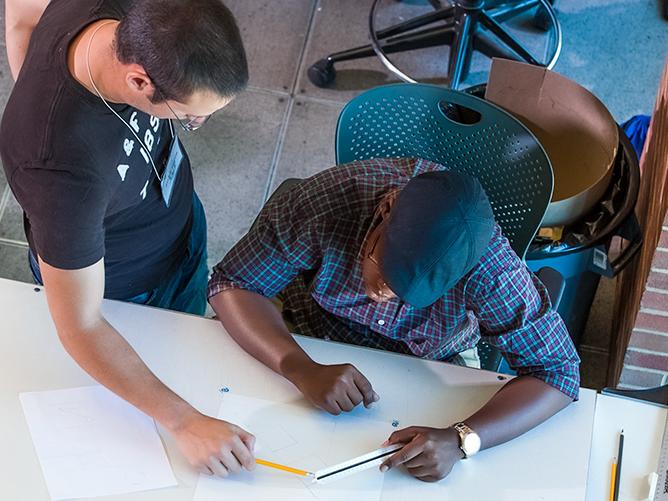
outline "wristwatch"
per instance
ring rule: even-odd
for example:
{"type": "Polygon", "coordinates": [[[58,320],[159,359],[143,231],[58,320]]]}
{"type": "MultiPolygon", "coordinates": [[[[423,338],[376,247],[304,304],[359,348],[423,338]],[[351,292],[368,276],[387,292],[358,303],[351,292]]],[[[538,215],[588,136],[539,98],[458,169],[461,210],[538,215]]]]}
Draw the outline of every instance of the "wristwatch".
{"type": "Polygon", "coordinates": [[[479,452],[481,445],[480,437],[466,424],[462,422],[459,422],[451,426],[459,434],[459,448],[464,454],[464,459],[472,456],[479,452]]]}

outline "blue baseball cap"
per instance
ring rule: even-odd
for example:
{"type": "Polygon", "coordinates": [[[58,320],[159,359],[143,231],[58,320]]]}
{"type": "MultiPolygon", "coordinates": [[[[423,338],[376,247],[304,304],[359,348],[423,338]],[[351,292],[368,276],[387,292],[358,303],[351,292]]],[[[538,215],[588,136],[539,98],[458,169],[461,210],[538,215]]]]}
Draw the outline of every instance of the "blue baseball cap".
{"type": "Polygon", "coordinates": [[[480,259],[487,249],[494,230],[494,217],[490,203],[481,185],[477,179],[464,173],[452,171],[437,171],[421,174],[411,179],[399,194],[391,210],[385,234],[384,250],[380,260],[380,269],[387,284],[400,299],[415,307],[424,308],[434,303],[459,281],[480,259]]]}

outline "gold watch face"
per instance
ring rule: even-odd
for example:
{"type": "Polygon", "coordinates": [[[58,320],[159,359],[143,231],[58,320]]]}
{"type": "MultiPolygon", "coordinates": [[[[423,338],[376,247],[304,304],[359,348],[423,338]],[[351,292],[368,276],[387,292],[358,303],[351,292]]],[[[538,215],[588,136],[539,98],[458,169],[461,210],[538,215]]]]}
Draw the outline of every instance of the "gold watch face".
{"type": "Polygon", "coordinates": [[[480,450],[481,444],[480,438],[469,426],[464,423],[458,423],[454,426],[460,437],[460,447],[467,457],[476,454],[480,450]]]}
{"type": "Polygon", "coordinates": [[[479,437],[476,433],[471,431],[464,436],[462,443],[462,447],[467,456],[470,456],[475,454],[480,450],[481,442],[479,437]]]}

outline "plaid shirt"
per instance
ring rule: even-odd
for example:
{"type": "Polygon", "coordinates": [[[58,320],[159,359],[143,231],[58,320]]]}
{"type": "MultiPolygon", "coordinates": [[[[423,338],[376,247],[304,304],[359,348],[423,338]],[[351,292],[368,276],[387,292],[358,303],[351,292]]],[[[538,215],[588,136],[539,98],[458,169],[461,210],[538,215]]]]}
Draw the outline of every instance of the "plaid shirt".
{"type": "Polygon", "coordinates": [[[500,351],[517,374],[535,376],[577,400],[579,385],[579,358],[562,319],[552,308],[546,289],[513,251],[497,225],[488,249],[476,266],[439,300],[427,308],[415,308],[397,299],[378,304],[370,300],[364,292],[361,270],[361,248],[380,200],[388,190],[403,187],[412,177],[425,172],[445,169],[440,165],[423,160],[407,159],[375,159],[337,166],[305,180],[263,207],[253,230],[243,237],[215,268],[207,290],[210,297],[230,288],[246,289],[267,297],[274,297],[281,293],[285,309],[293,313],[296,332],[317,337],[413,354],[427,359],[446,360],[476,345],[481,338],[500,351]]]}

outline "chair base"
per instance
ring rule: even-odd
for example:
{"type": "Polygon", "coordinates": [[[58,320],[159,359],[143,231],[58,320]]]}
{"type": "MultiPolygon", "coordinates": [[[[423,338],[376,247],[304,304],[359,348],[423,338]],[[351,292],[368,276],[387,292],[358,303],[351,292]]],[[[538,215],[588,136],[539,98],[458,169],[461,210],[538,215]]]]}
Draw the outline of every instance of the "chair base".
{"type": "MultiPolygon", "coordinates": [[[[477,51],[490,58],[497,57],[527,62],[531,64],[542,65],[518,40],[503,27],[502,23],[528,11],[538,7],[533,19],[534,25],[539,29],[548,30],[550,26],[550,17],[539,0],[456,0],[449,5],[443,5],[440,0],[429,0],[435,11],[406,21],[376,32],[377,40],[383,41],[382,49],[385,54],[390,54],[437,46],[450,46],[450,54],[448,62],[448,85],[454,89],[458,88],[469,72],[473,51],[477,51]]],[[[335,81],[336,75],[335,64],[339,62],[371,57],[376,55],[373,45],[364,45],[352,49],[334,53],[314,63],[308,70],[308,77],[313,84],[319,87],[328,87],[335,81]]],[[[548,0],[552,5],[554,0],[548,0]]]]}

